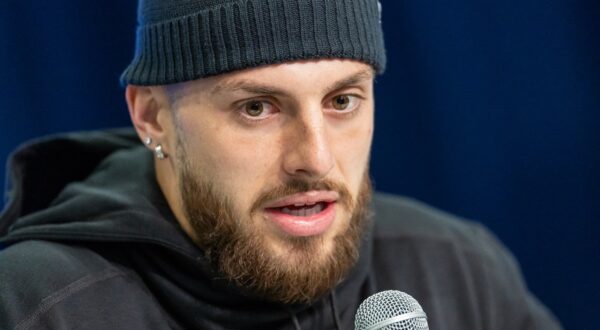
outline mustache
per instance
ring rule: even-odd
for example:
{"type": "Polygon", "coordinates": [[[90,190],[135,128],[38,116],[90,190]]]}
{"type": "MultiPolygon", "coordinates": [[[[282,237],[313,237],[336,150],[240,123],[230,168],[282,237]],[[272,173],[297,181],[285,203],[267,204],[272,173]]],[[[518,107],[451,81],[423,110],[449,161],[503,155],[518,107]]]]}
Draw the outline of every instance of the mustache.
{"type": "Polygon", "coordinates": [[[279,186],[271,188],[259,194],[251,208],[251,214],[262,208],[262,206],[272,201],[294,194],[317,190],[326,191],[334,191],[339,194],[339,198],[337,202],[343,206],[348,210],[352,210],[354,207],[354,203],[351,195],[348,189],[344,184],[328,179],[317,181],[309,181],[296,179],[287,182],[279,186]]]}

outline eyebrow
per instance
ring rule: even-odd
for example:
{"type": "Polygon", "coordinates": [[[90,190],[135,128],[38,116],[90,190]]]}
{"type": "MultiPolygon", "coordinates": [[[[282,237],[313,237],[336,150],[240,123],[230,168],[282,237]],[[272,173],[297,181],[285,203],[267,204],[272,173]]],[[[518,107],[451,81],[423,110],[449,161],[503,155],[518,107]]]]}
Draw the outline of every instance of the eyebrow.
{"type": "Polygon", "coordinates": [[[366,80],[374,79],[374,69],[366,69],[355,73],[334,83],[334,84],[327,88],[325,94],[328,94],[337,90],[342,89],[349,86],[356,85],[366,80]]]}
{"type": "MultiPolygon", "coordinates": [[[[249,80],[244,79],[242,80],[237,80],[224,82],[214,87],[211,91],[211,93],[220,93],[225,91],[229,92],[240,91],[244,91],[251,94],[264,95],[275,95],[284,96],[289,94],[284,90],[277,86],[268,85],[249,80]]],[[[325,89],[325,94],[328,94],[334,91],[353,85],[359,84],[365,80],[372,79],[374,76],[374,71],[371,69],[364,69],[337,81],[325,89]]]]}

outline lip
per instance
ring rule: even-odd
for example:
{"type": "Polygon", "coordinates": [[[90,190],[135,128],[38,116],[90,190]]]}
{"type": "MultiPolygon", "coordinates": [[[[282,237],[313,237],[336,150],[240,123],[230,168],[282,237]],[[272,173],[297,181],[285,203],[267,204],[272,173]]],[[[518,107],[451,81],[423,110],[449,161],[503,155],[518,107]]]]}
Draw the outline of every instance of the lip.
{"type": "Polygon", "coordinates": [[[291,195],[274,201],[270,203],[265,206],[266,209],[273,208],[278,208],[290,205],[312,205],[320,202],[331,203],[336,202],[339,198],[339,194],[334,191],[317,191],[313,190],[307,192],[291,195]]]}
{"type": "Polygon", "coordinates": [[[268,220],[284,233],[290,236],[299,237],[305,237],[319,235],[324,233],[330,228],[336,217],[336,202],[339,196],[336,192],[326,191],[311,191],[303,193],[296,194],[280,199],[268,204],[264,209],[268,220]],[[295,216],[281,212],[279,208],[291,205],[312,205],[317,203],[326,203],[325,208],[319,213],[308,216],[295,216]]]}

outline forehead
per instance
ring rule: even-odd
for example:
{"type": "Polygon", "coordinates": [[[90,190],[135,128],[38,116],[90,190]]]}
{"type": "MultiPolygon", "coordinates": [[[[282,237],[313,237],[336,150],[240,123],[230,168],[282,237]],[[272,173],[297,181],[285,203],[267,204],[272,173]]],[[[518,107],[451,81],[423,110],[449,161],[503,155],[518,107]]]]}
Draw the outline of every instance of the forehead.
{"type": "Polygon", "coordinates": [[[326,93],[348,85],[365,83],[372,83],[375,75],[374,69],[367,64],[358,61],[341,59],[322,59],[318,60],[297,61],[280,64],[263,66],[178,84],[168,86],[169,93],[176,98],[189,94],[217,95],[238,92],[253,92],[257,94],[300,94],[310,92],[326,93]]]}

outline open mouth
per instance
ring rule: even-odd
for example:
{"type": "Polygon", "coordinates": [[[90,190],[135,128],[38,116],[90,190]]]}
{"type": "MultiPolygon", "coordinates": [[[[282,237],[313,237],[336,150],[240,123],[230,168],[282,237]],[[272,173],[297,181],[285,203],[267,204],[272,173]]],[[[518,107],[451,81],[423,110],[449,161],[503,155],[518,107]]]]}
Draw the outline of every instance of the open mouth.
{"type": "Polygon", "coordinates": [[[311,205],[290,205],[282,207],[274,208],[269,209],[276,212],[283,213],[289,215],[299,217],[308,217],[320,213],[328,207],[332,203],[322,202],[318,202],[311,205]]]}
{"type": "Polygon", "coordinates": [[[269,204],[265,208],[267,219],[275,225],[281,230],[291,236],[310,236],[323,234],[332,224],[335,219],[336,213],[335,205],[339,197],[336,192],[326,191],[310,191],[285,197],[269,204]]]}

